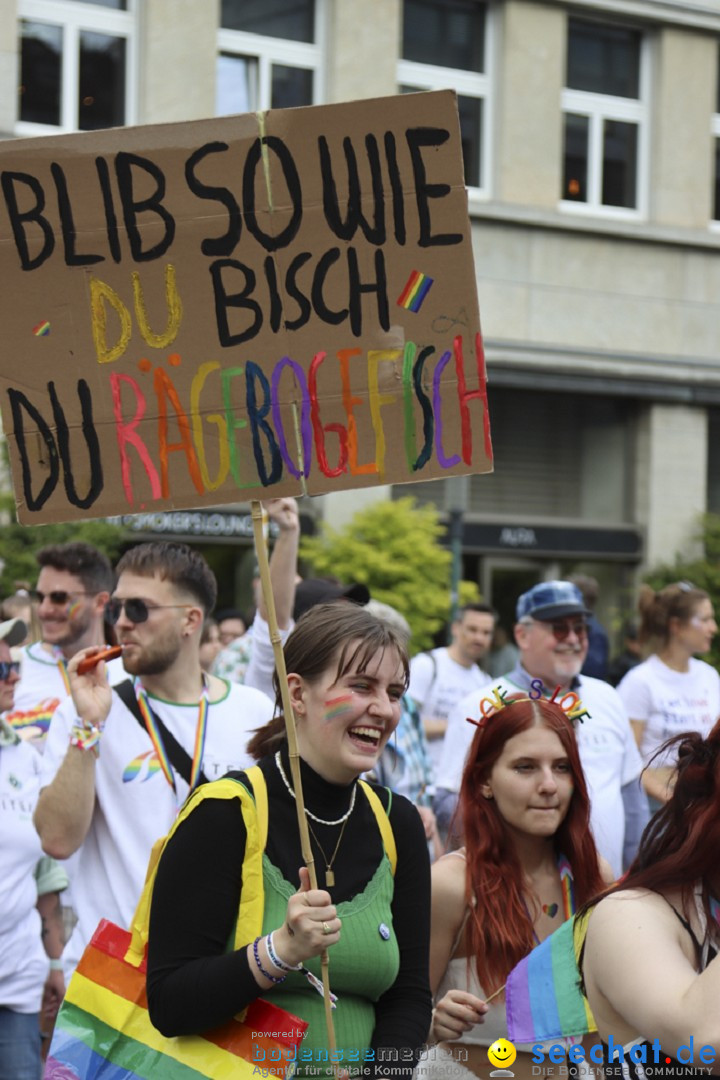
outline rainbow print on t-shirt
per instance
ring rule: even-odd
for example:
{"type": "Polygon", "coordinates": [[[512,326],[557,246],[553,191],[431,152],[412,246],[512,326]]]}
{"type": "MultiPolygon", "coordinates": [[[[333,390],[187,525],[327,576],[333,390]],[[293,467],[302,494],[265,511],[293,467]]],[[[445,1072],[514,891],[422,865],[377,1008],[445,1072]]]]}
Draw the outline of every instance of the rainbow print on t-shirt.
{"type": "Polygon", "coordinates": [[[17,732],[21,739],[44,738],[47,734],[53,714],[60,703],[60,699],[53,698],[41,701],[38,705],[31,709],[14,711],[5,715],[5,719],[17,732]]]}
{"type": "Polygon", "coordinates": [[[127,783],[135,781],[143,782],[149,779],[160,771],[161,766],[155,750],[150,750],[143,753],[134,758],[124,769],[122,777],[123,783],[127,783]]]}

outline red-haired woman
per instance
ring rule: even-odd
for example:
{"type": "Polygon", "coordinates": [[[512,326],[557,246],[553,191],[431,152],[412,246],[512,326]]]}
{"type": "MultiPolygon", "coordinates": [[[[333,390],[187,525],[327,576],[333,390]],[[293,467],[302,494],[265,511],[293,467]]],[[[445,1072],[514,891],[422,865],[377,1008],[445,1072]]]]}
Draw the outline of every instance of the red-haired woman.
{"type": "MultiPolygon", "coordinates": [[[[447,1068],[445,1051],[476,1075],[487,1075],[487,1047],[507,1034],[502,988],[510,971],[536,944],[551,934],[578,905],[593,897],[613,875],[608,864],[600,861],[589,830],[589,801],[572,724],[560,706],[541,697],[537,700],[514,698],[480,723],[468,754],[460,794],[465,846],[439,860],[433,868],[430,977],[437,1004],[433,1016],[433,1037],[442,1044],[433,1056],[441,1071],[447,1068]]],[[[520,1045],[513,1069],[516,1078],[532,1077],[531,1048],[520,1045]]]]}
{"type": "Polygon", "coordinates": [[[583,962],[585,989],[603,1041],[623,1048],[624,1065],[606,1066],[607,1073],[627,1078],[643,1076],[644,1062],[656,1077],[689,1076],[698,1071],[720,1074],[720,925],[720,858],[720,722],[705,739],[696,733],[679,736],[666,745],[678,755],[677,775],[672,796],[647,826],[636,858],[620,885],[598,903],[590,918],[583,962]]]}
{"type": "Polygon", "coordinates": [[[669,782],[673,774],[674,760],[669,751],[658,752],[665,741],[683,732],[695,731],[705,738],[720,714],[720,677],[712,666],[696,658],[694,654],[707,652],[718,629],[711,600],[706,592],[687,582],[668,585],[657,593],[645,584],[639,594],[640,627],[639,640],[651,650],[648,658],[628,672],[617,687],[630,719],[646,768],[643,774],[643,783],[650,799],[651,810],[656,812],[669,796],[669,782]]]}

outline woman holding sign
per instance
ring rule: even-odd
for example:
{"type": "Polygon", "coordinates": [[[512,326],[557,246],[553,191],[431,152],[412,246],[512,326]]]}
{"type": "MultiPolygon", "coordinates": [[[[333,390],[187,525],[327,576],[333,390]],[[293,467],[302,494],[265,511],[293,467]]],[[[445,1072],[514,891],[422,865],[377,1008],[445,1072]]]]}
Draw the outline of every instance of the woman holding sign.
{"type": "MultiPolygon", "coordinates": [[[[589,801],[572,723],[559,703],[516,696],[504,700],[498,695],[493,709],[490,699],[481,703],[481,715],[466,762],[460,794],[465,846],[439,860],[433,868],[430,980],[436,999],[432,1033],[441,1046],[423,1069],[423,1076],[448,1076],[448,1068],[465,1068],[477,1076],[486,1076],[496,1040],[508,1038],[503,989],[510,969],[572,914],[576,905],[592,897],[613,876],[607,863],[602,867],[589,830],[589,801]]],[[[517,1078],[533,1077],[530,1046],[520,1045],[510,1067],[517,1078]]]]}
{"type": "Polygon", "coordinates": [[[310,1023],[297,1063],[311,1075],[322,1075],[329,1066],[323,1001],[317,987],[321,951],[329,949],[331,991],[338,997],[334,1015],[339,1065],[351,1073],[364,1067],[384,1075],[383,1060],[393,1061],[393,1076],[412,1073],[415,1050],[424,1043],[430,1020],[430,996],[427,972],[429,927],[429,862],[423,826],[413,805],[386,789],[358,783],[359,776],[372,769],[397,724],[408,675],[408,658],[393,629],[354,605],[342,602],[315,607],[300,619],[284,647],[289,689],[296,724],[306,814],[320,887],[311,890],[299,843],[295,799],[282,716],[258,731],[248,748],[259,760],[260,777],[236,776],[252,789],[257,807],[266,790],[269,828],[263,861],[264,910],[262,934],[239,951],[227,951],[248,885],[243,865],[247,831],[235,800],[204,799],[173,834],[160,861],[152,902],[148,960],[148,1000],[152,1021],[166,1035],[198,1033],[219,1026],[261,995],[310,1023]]]}

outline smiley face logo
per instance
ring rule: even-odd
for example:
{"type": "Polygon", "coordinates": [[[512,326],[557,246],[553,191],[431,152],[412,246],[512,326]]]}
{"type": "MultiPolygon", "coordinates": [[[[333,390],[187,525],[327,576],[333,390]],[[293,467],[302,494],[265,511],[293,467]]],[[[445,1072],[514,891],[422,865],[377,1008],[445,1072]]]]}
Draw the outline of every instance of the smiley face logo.
{"type": "Polygon", "coordinates": [[[512,1065],[516,1059],[517,1053],[513,1044],[504,1038],[499,1038],[488,1049],[487,1053],[490,1063],[500,1068],[506,1068],[512,1065]]]}

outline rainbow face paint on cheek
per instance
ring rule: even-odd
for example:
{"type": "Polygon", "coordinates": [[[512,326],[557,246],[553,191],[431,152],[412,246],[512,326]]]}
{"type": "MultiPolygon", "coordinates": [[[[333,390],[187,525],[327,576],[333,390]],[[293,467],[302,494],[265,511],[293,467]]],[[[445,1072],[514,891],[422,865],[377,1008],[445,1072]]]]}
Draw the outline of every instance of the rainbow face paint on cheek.
{"type": "Polygon", "coordinates": [[[325,722],[335,720],[349,714],[353,711],[354,703],[354,697],[353,693],[349,693],[330,699],[326,699],[324,705],[325,711],[324,716],[325,722]]]}
{"type": "Polygon", "coordinates": [[[72,620],[80,609],[82,606],[81,601],[77,600],[68,606],[67,613],[67,617],[72,620]]]}

